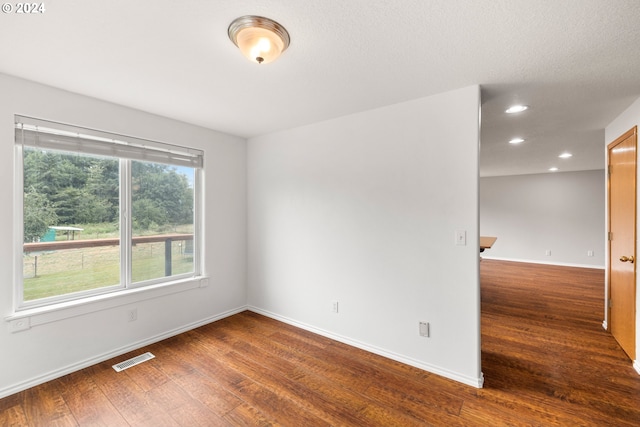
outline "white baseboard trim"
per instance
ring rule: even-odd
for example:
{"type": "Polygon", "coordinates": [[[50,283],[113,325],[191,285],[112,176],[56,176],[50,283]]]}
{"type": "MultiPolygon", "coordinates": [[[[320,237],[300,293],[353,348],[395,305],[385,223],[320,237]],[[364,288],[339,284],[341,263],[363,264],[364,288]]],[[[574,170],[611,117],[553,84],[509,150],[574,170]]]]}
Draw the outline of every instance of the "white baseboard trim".
{"type": "Polygon", "coordinates": [[[505,261],[526,263],[535,264],[549,265],[570,267],[585,268],[604,270],[606,266],[570,263],[554,262],[537,260],[521,259],[494,257],[488,256],[483,253],[481,258],[488,260],[492,260],[505,261]]]}
{"type": "Polygon", "coordinates": [[[0,398],[6,397],[27,389],[61,377],[68,374],[85,368],[137,349],[163,340],[202,326],[247,310],[247,306],[242,306],[183,326],[113,350],[78,362],[16,384],[6,387],[0,389],[0,398]]]}
{"type": "Polygon", "coordinates": [[[375,354],[406,364],[467,385],[477,388],[482,388],[484,383],[484,377],[482,371],[479,378],[475,378],[461,375],[457,373],[429,364],[368,344],[337,334],[300,322],[254,306],[248,305],[248,310],[299,328],[369,352],[375,354]]]}
{"type": "Polygon", "coordinates": [[[603,329],[607,331],[608,331],[608,324],[606,320],[603,320],[602,325],[603,329]]]}

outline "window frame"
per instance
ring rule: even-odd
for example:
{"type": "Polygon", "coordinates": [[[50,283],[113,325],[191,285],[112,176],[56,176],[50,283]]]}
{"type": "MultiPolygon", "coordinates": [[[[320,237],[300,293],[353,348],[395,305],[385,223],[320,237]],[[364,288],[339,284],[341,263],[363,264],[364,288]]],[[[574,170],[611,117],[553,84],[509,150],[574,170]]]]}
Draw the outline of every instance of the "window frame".
{"type": "Polygon", "coordinates": [[[16,114],[15,119],[14,156],[14,239],[15,245],[14,258],[14,315],[31,311],[38,311],[76,305],[149,289],[195,282],[201,287],[206,285],[202,268],[203,243],[200,237],[203,229],[202,200],[204,151],[176,145],[39,119],[16,114]],[[24,275],[23,271],[24,243],[24,146],[53,150],[57,152],[85,154],[119,160],[119,223],[120,283],[99,288],[24,301],[24,275]],[[133,161],[167,164],[173,166],[185,166],[193,168],[193,271],[185,273],[132,282],[132,240],[133,236],[131,216],[132,186],[132,166],[133,161]],[[44,145],[31,141],[25,145],[24,130],[52,137],[44,145]],[[56,137],[62,141],[59,148],[55,142],[56,137]],[[85,150],[83,143],[87,143],[91,149],[85,150]],[[24,137],[19,140],[20,131],[24,137]],[[78,149],[72,150],[74,143],[78,149]]]}

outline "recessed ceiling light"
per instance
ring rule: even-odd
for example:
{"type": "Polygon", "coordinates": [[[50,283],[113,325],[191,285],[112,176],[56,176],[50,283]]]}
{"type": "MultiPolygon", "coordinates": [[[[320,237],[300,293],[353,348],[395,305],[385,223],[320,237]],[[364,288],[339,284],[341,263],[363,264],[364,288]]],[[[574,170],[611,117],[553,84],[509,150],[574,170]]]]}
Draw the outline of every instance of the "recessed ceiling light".
{"type": "Polygon", "coordinates": [[[572,157],[572,154],[567,152],[561,154],[557,157],[564,159],[566,159],[572,157]]]}
{"type": "Polygon", "coordinates": [[[513,114],[522,112],[528,109],[529,107],[525,105],[513,105],[506,110],[504,111],[508,114],[513,114]]]}
{"type": "Polygon", "coordinates": [[[554,172],[558,171],[558,168],[556,167],[553,167],[549,168],[549,170],[550,172],[554,172]]]}
{"type": "Polygon", "coordinates": [[[508,142],[511,144],[519,144],[525,141],[523,138],[522,138],[517,137],[512,139],[508,142]]]}

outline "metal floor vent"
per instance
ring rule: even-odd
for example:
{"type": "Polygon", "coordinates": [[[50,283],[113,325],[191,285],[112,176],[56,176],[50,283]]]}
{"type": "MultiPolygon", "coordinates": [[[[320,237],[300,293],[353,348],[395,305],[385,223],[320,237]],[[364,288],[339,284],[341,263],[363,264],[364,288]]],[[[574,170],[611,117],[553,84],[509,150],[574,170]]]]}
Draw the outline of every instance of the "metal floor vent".
{"type": "Polygon", "coordinates": [[[122,371],[131,367],[152,359],[156,357],[152,353],[148,352],[143,354],[124,361],[112,366],[115,371],[118,372],[122,371]]]}

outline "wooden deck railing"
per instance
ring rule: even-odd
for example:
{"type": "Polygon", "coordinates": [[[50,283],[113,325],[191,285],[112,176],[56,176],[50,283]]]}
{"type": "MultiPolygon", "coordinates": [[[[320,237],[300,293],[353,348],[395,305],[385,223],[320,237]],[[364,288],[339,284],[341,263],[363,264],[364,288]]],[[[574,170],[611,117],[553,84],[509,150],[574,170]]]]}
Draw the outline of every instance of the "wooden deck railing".
{"type": "MultiPolygon", "coordinates": [[[[23,251],[26,253],[46,251],[52,251],[72,249],[87,248],[103,246],[116,246],[120,244],[120,238],[106,238],[104,239],[72,240],[60,241],[43,242],[23,243],[23,251]]],[[[193,234],[174,234],[143,236],[136,236],[132,237],[132,241],[133,245],[145,243],[165,242],[165,276],[172,276],[171,266],[172,252],[171,243],[174,241],[180,241],[193,240],[193,234]]]]}

